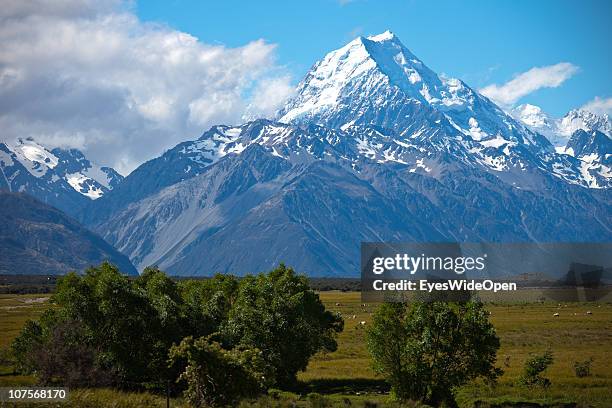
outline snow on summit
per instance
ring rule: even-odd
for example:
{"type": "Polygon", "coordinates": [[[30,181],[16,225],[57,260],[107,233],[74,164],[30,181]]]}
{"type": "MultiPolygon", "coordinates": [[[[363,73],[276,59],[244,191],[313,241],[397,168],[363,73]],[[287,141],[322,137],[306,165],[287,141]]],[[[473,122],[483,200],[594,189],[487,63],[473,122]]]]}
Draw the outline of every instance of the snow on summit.
{"type": "Polygon", "coordinates": [[[565,116],[557,119],[553,118],[537,106],[529,104],[523,104],[513,108],[510,114],[534,131],[546,136],[553,145],[556,146],[557,150],[563,152],[572,135],[578,130],[582,130],[586,132],[598,131],[612,138],[612,123],[607,114],[599,115],[584,109],[575,109],[568,112],[565,116]]]}
{"type": "Polygon", "coordinates": [[[439,87],[441,83],[438,77],[407,49],[392,32],[388,31],[378,35],[367,37],[359,37],[339,49],[329,53],[315,65],[298,88],[298,95],[279,114],[280,122],[291,122],[295,120],[305,120],[327,109],[342,109],[342,100],[348,96],[356,96],[349,87],[357,85],[362,86],[362,96],[366,97],[391,83],[410,93],[412,97],[424,101],[429,97],[428,86],[439,87]]]}
{"type": "MultiPolygon", "coordinates": [[[[332,51],[314,65],[299,85],[295,94],[277,114],[279,122],[302,126],[314,124],[345,132],[345,137],[357,137],[359,153],[378,162],[391,161],[416,167],[416,160],[424,159],[422,149],[427,152],[430,168],[434,168],[433,151],[442,158],[449,153],[471,163],[483,166],[509,179],[523,178],[527,169],[544,170],[555,177],[580,185],[591,185],[579,168],[581,163],[558,154],[550,140],[557,146],[561,143],[553,138],[558,128],[555,122],[536,106],[525,105],[509,114],[459,79],[438,75],[408,49],[394,33],[386,31],[380,34],[367,37],[358,37],[339,49],[332,51]],[[384,137],[377,131],[367,130],[371,127],[383,129],[384,137]],[[419,149],[403,147],[419,145],[419,149]]],[[[583,112],[567,122],[566,129],[586,123],[597,123],[598,129],[607,127],[583,112]]],[[[601,174],[602,180],[609,179],[607,170],[602,168],[601,174]]],[[[563,136],[566,143],[569,136],[563,136]]]]}
{"type": "Polygon", "coordinates": [[[42,146],[31,140],[24,140],[20,139],[16,144],[10,146],[15,154],[17,159],[27,170],[32,176],[39,178],[45,175],[48,169],[53,169],[58,163],[58,158],[42,146]]]}
{"type": "Polygon", "coordinates": [[[315,123],[336,128],[345,128],[351,124],[378,125],[413,134],[419,131],[419,127],[410,127],[405,118],[413,116],[418,111],[428,118],[430,127],[436,124],[450,127],[464,135],[473,135],[482,140],[501,136],[509,141],[518,139],[527,143],[533,143],[533,135],[490,101],[473,90],[459,79],[439,76],[402,44],[399,38],[389,31],[369,37],[358,37],[343,47],[329,53],[321,60],[317,62],[299,85],[296,94],[278,114],[279,121],[287,123],[315,123]]]}
{"type": "Polygon", "coordinates": [[[75,149],[49,149],[33,140],[33,139],[19,139],[14,143],[2,143],[0,151],[0,168],[8,185],[9,189],[23,191],[33,188],[37,191],[47,191],[54,196],[58,197],[66,187],[65,183],[76,192],[90,199],[94,200],[100,197],[113,188],[117,183],[121,181],[122,177],[112,169],[107,167],[101,167],[87,160],[81,152],[75,149]]]}

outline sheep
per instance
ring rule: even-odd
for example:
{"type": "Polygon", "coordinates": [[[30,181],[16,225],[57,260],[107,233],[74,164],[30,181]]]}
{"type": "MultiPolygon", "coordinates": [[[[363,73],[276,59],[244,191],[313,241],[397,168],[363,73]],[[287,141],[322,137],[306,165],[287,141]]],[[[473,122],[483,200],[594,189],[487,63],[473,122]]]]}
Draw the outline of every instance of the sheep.
{"type": "Polygon", "coordinates": [[[553,316],[555,317],[559,317],[560,316],[559,313],[554,313],[553,316]]]}
{"type": "Polygon", "coordinates": [[[592,315],[592,310],[591,312],[590,310],[585,313],[588,315],[592,315]]]}

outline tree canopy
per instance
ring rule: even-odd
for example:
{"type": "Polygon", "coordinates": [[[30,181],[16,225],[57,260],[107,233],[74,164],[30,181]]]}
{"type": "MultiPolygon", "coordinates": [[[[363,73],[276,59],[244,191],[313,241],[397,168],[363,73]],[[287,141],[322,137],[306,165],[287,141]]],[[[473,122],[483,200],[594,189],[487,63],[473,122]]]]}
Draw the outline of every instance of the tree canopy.
{"type": "Polygon", "coordinates": [[[297,372],[306,369],[309,359],[320,350],[335,351],[337,346],[335,335],[343,329],[343,321],[339,315],[326,311],[317,294],[310,289],[306,277],[297,275],[291,268],[281,265],[268,274],[247,277],[242,280],[234,303],[222,328],[224,339],[232,347],[239,345],[258,348],[269,365],[274,368],[275,384],[283,386],[291,385],[295,382],[297,372]]]}
{"type": "Polygon", "coordinates": [[[367,346],[372,356],[375,370],[385,376],[392,387],[392,392],[398,400],[418,400],[434,406],[444,405],[455,406],[454,389],[459,386],[478,377],[494,380],[501,374],[501,370],[495,367],[496,355],[500,342],[481,302],[474,300],[456,303],[441,302],[387,303],[381,305],[374,315],[373,322],[367,332],[367,346]]]}
{"type": "MultiPolygon", "coordinates": [[[[249,390],[260,389],[274,385],[286,385],[294,382],[298,371],[305,369],[311,356],[321,350],[334,350],[336,346],[335,336],[344,326],[339,316],[326,310],[316,293],[309,288],[307,279],[283,265],[268,273],[239,279],[229,275],[217,275],[210,279],[175,281],[157,268],[147,268],[138,278],[130,279],[108,262],[89,269],[82,276],[72,273],[61,278],[51,299],[52,306],[38,321],[29,321],[11,345],[20,371],[37,374],[39,382],[46,384],[59,383],[87,386],[110,385],[132,388],[135,384],[164,385],[168,380],[181,383],[189,389],[202,390],[202,379],[196,378],[199,373],[211,374],[201,365],[210,360],[232,372],[246,384],[257,377],[257,386],[253,385],[249,390]]],[[[226,401],[222,395],[218,401],[226,401]]]]}

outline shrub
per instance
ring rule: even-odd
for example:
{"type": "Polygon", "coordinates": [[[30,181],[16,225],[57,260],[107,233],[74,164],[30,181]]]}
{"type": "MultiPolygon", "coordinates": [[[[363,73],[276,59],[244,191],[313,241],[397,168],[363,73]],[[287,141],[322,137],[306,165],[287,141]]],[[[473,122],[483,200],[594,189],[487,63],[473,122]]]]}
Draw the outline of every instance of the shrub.
{"type": "Polygon", "coordinates": [[[180,375],[178,381],[183,381],[188,385],[183,396],[195,407],[209,406],[214,407],[220,406],[235,405],[240,399],[257,395],[266,385],[265,365],[259,351],[254,349],[242,349],[226,350],[221,347],[219,343],[213,341],[208,337],[202,337],[195,340],[191,337],[187,337],[177,346],[173,346],[170,351],[170,361],[172,365],[181,365],[185,367],[180,375]]]}
{"type": "Polygon", "coordinates": [[[548,387],[552,384],[550,380],[542,375],[542,374],[554,361],[552,352],[549,350],[540,355],[536,355],[526,361],[524,366],[523,375],[520,377],[519,382],[524,385],[531,387],[534,386],[548,387]]]}
{"type": "Polygon", "coordinates": [[[39,384],[44,385],[60,384],[67,387],[86,387],[110,385],[114,380],[114,375],[110,370],[100,366],[96,351],[87,343],[83,326],[79,322],[73,321],[58,322],[52,329],[48,338],[38,349],[34,350],[33,355],[37,362],[37,376],[39,384]]]}
{"type": "Polygon", "coordinates": [[[496,356],[500,343],[482,303],[472,300],[463,303],[424,302],[406,303],[384,303],[375,313],[372,325],[367,329],[367,346],[373,359],[374,369],[379,373],[383,374],[391,385],[393,395],[400,401],[414,400],[437,406],[445,404],[455,407],[454,388],[466,383],[474,378],[481,377],[494,381],[501,374],[501,370],[494,367],[496,356]]]}
{"type": "Polygon", "coordinates": [[[594,361],[592,357],[587,360],[580,362],[578,361],[574,362],[574,368],[576,377],[583,378],[583,377],[587,377],[591,375],[591,366],[593,362],[594,361]]]}
{"type": "Polygon", "coordinates": [[[13,341],[11,345],[11,350],[15,360],[15,369],[24,374],[30,374],[36,371],[37,361],[34,355],[34,350],[38,349],[43,341],[43,331],[41,325],[37,322],[32,320],[28,320],[17,337],[13,341]]]}
{"type": "Polygon", "coordinates": [[[0,348],[0,366],[11,366],[15,363],[13,355],[9,347],[2,347],[4,348],[0,348]]]}
{"type": "Polygon", "coordinates": [[[324,408],[331,407],[331,403],[329,399],[318,393],[314,392],[310,393],[306,396],[311,408],[324,408]]]}

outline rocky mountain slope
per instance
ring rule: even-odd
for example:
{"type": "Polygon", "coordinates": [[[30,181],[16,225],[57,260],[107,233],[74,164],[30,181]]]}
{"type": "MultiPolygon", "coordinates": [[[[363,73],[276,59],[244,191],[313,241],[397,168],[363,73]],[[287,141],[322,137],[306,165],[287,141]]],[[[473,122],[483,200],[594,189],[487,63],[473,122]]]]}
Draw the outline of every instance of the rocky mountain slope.
{"type": "Polygon", "coordinates": [[[64,274],[70,271],[82,272],[88,266],[100,264],[103,260],[108,260],[118,266],[123,273],[135,275],[136,270],[127,257],[121,254],[99,236],[93,233],[57,209],[43,203],[26,194],[0,191],[0,260],[0,274],[64,274]]]}

